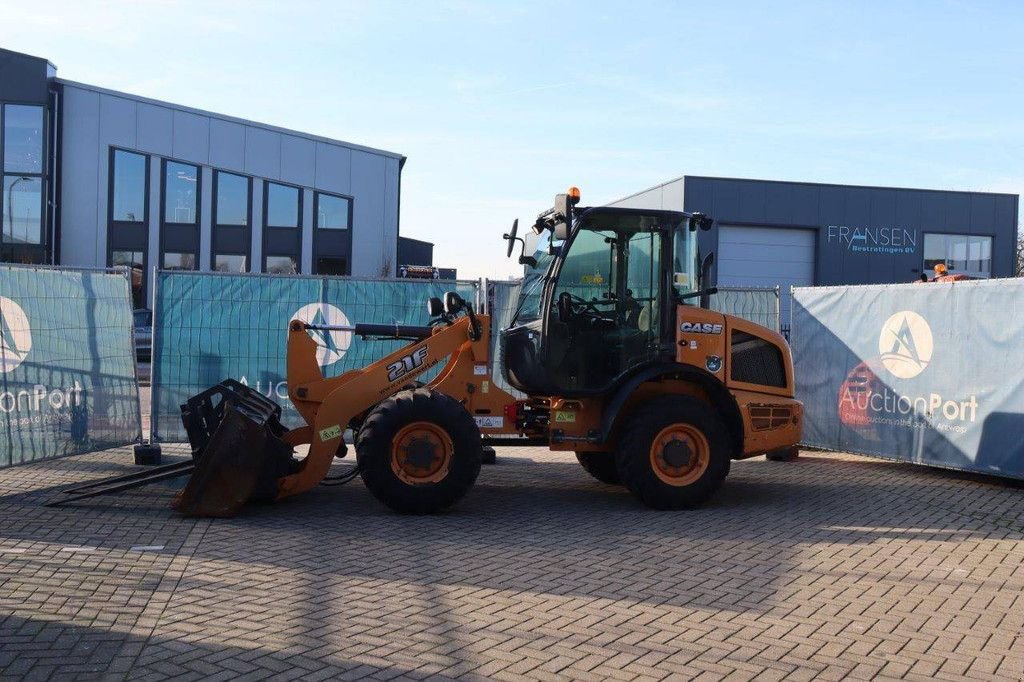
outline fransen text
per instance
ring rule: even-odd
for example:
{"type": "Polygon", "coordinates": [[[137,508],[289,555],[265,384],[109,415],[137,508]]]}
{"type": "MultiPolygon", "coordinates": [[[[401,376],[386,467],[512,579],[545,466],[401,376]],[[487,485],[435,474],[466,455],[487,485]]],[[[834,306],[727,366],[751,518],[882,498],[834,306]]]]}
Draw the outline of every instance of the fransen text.
{"type": "Polygon", "coordinates": [[[826,225],[828,243],[838,243],[852,252],[871,253],[915,253],[917,245],[917,231],[903,228],[889,227],[870,228],[862,227],[851,227],[843,225],[826,225]]]}

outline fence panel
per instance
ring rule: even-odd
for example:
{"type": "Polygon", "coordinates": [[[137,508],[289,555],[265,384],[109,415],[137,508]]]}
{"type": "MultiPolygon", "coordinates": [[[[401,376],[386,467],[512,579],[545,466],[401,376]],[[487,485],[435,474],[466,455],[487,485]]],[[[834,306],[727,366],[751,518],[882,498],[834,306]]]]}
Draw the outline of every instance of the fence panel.
{"type": "MultiPolygon", "coordinates": [[[[227,275],[215,273],[158,272],[152,376],[152,436],[155,441],[174,442],[186,440],[180,417],[180,405],[191,396],[227,378],[235,378],[282,404],[284,424],[291,427],[304,423],[287,398],[286,368],[287,322],[296,318],[319,324],[391,323],[424,325],[427,321],[426,299],[454,289],[470,302],[476,298],[477,283],[433,280],[380,280],[272,275],[227,275]]],[[[339,331],[315,332],[320,348],[317,355],[326,376],[335,376],[374,361],[408,342],[367,340],[339,331]]]]}
{"type": "Polygon", "coordinates": [[[492,337],[491,342],[492,376],[494,384],[517,398],[522,398],[523,394],[509,385],[504,376],[503,355],[501,345],[501,330],[508,328],[512,321],[513,316],[518,307],[522,285],[522,280],[488,282],[488,289],[489,311],[491,315],[491,325],[492,337]]]}
{"type": "Polygon", "coordinates": [[[1024,279],[944,284],[794,288],[792,343],[798,396],[805,404],[805,444],[897,460],[1024,479],[1024,284],[1024,279]]]}
{"type": "Polygon", "coordinates": [[[123,273],[9,266],[0,266],[0,455],[0,467],[124,445],[138,440],[142,433],[132,338],[133,328],[129,286],[123,273]]]}
{"type": "Polygon", "coordinates": [[[778,288],[757,288],[719,287],[718,292],[710,297],[710,308],[719,312],[742,318],[776,331],[780,331],[780,305],[778,288]]]}

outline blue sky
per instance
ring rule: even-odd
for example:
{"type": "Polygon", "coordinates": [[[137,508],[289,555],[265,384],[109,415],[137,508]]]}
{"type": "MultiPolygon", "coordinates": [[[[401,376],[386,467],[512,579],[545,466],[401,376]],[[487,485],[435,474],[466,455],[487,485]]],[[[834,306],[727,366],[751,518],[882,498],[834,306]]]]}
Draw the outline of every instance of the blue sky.
{"type": "Polygon", "coordinates": [[[409,158],[403,176],[401,234],[435,242],[435,265],[458,267],[460,276],[505,277],[519,269],[505,258],[500,236],[515,216],[530,220],[570,183],[582,187],[585,204],[602,203],[683,174],[687,174],[1024,193],[1024,2],[517,2],[202,2],[159,0],[130,3],[1,0],[0,46],[48,57],[62,77],[403,153],[409,158]]]}

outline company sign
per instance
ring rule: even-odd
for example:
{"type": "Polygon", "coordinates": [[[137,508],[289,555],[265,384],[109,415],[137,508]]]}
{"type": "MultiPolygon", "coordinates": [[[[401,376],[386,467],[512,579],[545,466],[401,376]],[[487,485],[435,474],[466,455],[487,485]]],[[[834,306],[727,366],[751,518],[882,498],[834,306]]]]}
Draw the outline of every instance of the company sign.
{"type": "Polygon", "coordinates": [[[0,392],[0,428],[6,436],[0,440],[0,466],[123,445],[136,440],[140,434],[140,416],[135,375],[130,296],[126,279],[119,274],[0,267],[0,392]]]}
{"type": "Polygon", "coordinates": [[[900,227],[866,227],[860,226],[854,227],[843,225],[826,225],[825,230],[827,243],[854,253],[897,254],[911,254],[917,252],[918,234],[917,229],[913,230],[900,227]]]}
{"type": "Polygon", "coordinates": [[[807,288],[794,289],[792,342],[799,398],[805,402],[805,444],[925,464],[1024,478],[1024,394],[1014,388],[1024,382],[1024,319],[1010,314],[1024,294],[1024,282],[1017,279],[924,286],[902,285],[807,288]]]}
{"type": "MultiPolygon", "coordinates": [[[[153,438],[171,443],[187,439],[181,424],[180,406],[189,397],[227,378],[236,379],[280,403],[283,409],[282,420],[290,428],[304,423],[288,399],[286,358],[288,321],[297,319],[318,327],[342,327],[362,323],[375,323],[423,325],[427,322],[426,299],[455,289],[467,300],[474,301],[476,285],[429,280],[361,280],[346,278],[226,275],[178,271],[158,273],[152,377],[153,438]]],[[[364,339],[340,329],[312,329],[307,331],[317,344],[317,359],[325,376],[333,376],[370,364],[408,342],[364,339]]],[[[422,357],[412,357],[387,370],[397,378],[423,363],[422,357]]]]}

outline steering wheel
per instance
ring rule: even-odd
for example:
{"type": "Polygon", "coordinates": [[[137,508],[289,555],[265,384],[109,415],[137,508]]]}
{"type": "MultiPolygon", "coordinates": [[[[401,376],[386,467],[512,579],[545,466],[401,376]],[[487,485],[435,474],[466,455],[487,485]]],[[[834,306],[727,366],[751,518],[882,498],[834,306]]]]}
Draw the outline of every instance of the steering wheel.
{"type": "MultiPolygon", "coordinates": [[[[565,322],[574,317],[579,317],[594,320],[613,321],[600,311],[597,306],[601,301],[590,301],[569,292],[563,292],[559,294],[557,303],[560,315],[565,322]]],[[[614,305],[614,301],[608,301],[604,303],[614,305]]]]}

